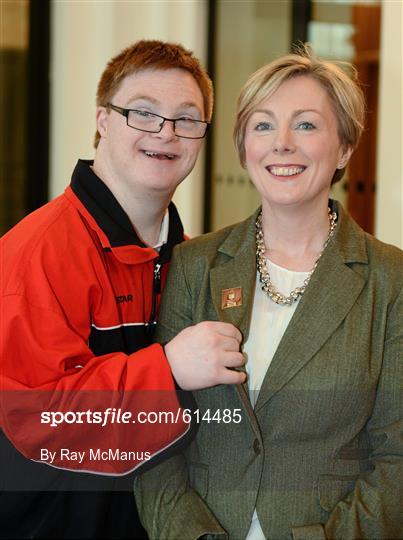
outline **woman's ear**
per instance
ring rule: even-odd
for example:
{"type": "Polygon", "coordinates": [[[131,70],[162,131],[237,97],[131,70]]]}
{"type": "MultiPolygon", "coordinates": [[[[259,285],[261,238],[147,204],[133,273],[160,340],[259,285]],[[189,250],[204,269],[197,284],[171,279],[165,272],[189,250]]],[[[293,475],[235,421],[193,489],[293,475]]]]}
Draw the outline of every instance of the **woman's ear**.
{"type": "Polygon", "coordinates": [[[351,147],[349,147],[345,150],[341,150],[341,154],[337,167],[337,169],[341,169],[345,168],[352,154],[353,150],[351,147]]]}
{"type": "Polygon", "coordinates": [[[107,133],[107,127],[109,114],[106,108],[101,106],[96,108],[96,123],[97,129],[101,137],[106,137],[107,133]]]}

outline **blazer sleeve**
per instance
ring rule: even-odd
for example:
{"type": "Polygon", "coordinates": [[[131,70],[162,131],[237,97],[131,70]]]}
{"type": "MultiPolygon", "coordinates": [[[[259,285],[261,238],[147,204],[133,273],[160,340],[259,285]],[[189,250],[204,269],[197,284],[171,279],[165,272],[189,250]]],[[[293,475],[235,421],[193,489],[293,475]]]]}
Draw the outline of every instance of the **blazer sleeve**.
{"type": "MultiPolygon", "coordinates": [[[[190,487],[186,461],[183,454],[179,454],[137,477],[135,484],[135,495],[140,518],[151,539],[165,540],[170,539],[194,540],[206,536],[212,540],[229,538],[214,516],[196,492],[190,487]]],[[[180,246],[175,251],[172,259],[161,305],[157,334],[157,340],[163,343],[169,341],[183,329],[193,324],[192,315],[192,300],[180,255],[180,246]]]]}
{"type": "Polygon", "coordinates": [[[398,539],[403,537],[403,515],[402,511],[403,491],[403,364],[402,360],[403,342],[403,290],[390,308],[385,339],[383,363],[373,412],[367,425],[371,446],[370,461],[373,469],[359,477],[352,492],[335,506],[325,524],[314,524],[293,528],[293,540],[314,540],[337,539],[349,540],[358,539],[398,539]]]}

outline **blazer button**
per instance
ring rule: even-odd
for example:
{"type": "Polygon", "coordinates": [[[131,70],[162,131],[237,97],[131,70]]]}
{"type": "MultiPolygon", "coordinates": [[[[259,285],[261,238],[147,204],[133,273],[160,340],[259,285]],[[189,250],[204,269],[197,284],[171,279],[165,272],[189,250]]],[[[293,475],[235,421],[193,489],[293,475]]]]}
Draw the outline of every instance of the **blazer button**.
{"type": "Polygon", "coordinates": [[[257,454],[255,455],[259,455],[261,451],[261,448],[259,440],[257,438],[254,441],[253,446],[254,452],[257,454]]]}

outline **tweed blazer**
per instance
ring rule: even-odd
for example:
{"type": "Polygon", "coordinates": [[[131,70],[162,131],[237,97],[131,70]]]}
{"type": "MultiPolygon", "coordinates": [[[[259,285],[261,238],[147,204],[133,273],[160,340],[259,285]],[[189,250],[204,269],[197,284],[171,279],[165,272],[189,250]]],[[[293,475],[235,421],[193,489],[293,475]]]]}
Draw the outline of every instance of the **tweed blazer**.
{"type": "MultiPolygon", "coordinates": [[[[174,457],[141,476],[136,482],[135,491],[141,519],[151,538],[194,540],[205,534],[212,538],[245,539],[255,506],[266,538],[304,540],[335,538],[343,540],[403,538],[403,361],[403,301],[402,284],[403,254],[399,249],[382,243],[360,229],[338,203],[332,202],[338,213],[338,226],[317,267],[268,368],[255,408],[251,408],[246,385],[221,385],[194,393],[199,411],[200,426],[196,438],[183,454],[174,457]]],[[[256,279],[255,234],[255,215],[244,222],[181,244],[176,250],[165,291],[159,322],[159,339],[166,342],[187,326],[206,320],[218,320],[234,323],[247,339],[256,279]],[[242,305],[222,309],[222,290],[242,287],[242,305]]]]}

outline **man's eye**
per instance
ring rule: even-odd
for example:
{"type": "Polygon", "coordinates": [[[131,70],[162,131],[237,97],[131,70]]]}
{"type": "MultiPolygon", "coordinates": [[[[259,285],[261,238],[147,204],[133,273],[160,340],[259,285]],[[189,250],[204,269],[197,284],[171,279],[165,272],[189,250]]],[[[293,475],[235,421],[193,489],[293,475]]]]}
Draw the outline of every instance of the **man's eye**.
{"type": "Polygon", "coordinates": [[[133,110],[130,112],[136,116],[144,118],[152,118],[155,116],[154,114],[147,111],[137,110],[133,110]]]}
{"type": "Polygon", "coordinates": [[[186,123],[186,122],[190,122],[192,123],[196,121],[193,118],[189,117],[181,117],[176,120],[186,123]]]}
{"type": "Polygon", "coordinates": [[[257,123],[254,129],[257,131],[266,131],[271,130],[273,129],[273,125],[271,123],[267,122],[261,122],[257,123]]]}
{"type": "Polygon", "coordinates": [[[304,130],[311,130],[315,129],[315,126],[310,122],[304,121],[306,122],[302,122],[297,125],[297,129],[304,130]]]}

